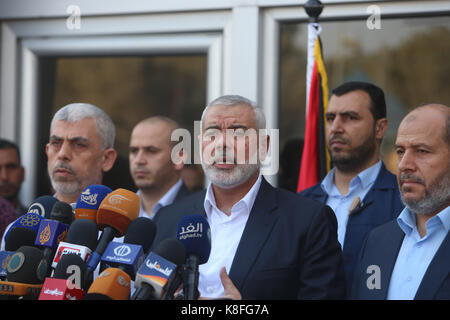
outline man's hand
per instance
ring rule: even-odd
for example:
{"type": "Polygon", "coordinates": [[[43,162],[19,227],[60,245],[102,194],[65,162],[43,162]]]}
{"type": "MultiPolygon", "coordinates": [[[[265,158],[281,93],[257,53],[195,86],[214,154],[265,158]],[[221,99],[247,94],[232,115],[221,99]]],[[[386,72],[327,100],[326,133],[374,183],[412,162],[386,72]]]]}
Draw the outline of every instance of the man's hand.
{"type": "Polygon", "coordinates": [[[229,277],[226,271],[225,267],[222,267],[220,271],[220,277],[222,284],[224,288],[224,294],[220,297],[221,299],[242,300],[242,296],[238,290],[234,285],[232,281],[229,277]]]}

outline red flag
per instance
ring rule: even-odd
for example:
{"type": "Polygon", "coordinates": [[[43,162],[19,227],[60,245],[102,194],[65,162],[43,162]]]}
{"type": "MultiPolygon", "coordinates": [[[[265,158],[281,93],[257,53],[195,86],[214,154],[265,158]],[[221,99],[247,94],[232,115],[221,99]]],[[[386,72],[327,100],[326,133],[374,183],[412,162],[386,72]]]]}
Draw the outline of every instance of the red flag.
{"type": "Polygon", "coordinates": [[[327,108],[328,98],[328,93],[327,78],[323,61],[321,44],[319,35],[321,30],[317,23],[311,23],[309,26],[308,65],[307,70],[307,111],[305,133],[304,144],[298,181],[297,192],[300,192],[316,184],[323,179],[323,178],[330,169],[330,158],[325,143],[325,113],[327,108]]]}

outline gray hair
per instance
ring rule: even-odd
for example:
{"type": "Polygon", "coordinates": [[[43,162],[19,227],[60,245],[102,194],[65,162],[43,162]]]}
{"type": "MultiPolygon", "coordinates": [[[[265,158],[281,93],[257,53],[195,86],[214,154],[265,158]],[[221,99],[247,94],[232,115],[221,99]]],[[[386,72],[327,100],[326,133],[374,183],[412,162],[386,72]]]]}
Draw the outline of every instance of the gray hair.
{"type": "Polygon", "coordinates": [[[212,106],[219,105],[231,106],[242,105],[248,105],[254,110],[255,129],[266,129],[266,122],[265,115],[263,109],[256,104],[257,103],[251,100],[239,95],[225,95],[215,99],[208,104],[205,108],[203,112],[201,117],[201,121],[203,121],[205,115],[208,108],[212,106]]]}
{"type": "Polygon", "coordinates": [[[101,141],[102,146],[104,149],[109,148],[113,148],[114,144],[115,136],[115,127],[113,122],[111,118],[103,110],[96,106],[90,104],[82,103],[73,103],[63,107],[56,112],[51,122],[51,129],[55,121],[59,121],[76,122],[80,121],[86,118],[93,118],[95,121],[97,127],[97,131],[101,141]]]}

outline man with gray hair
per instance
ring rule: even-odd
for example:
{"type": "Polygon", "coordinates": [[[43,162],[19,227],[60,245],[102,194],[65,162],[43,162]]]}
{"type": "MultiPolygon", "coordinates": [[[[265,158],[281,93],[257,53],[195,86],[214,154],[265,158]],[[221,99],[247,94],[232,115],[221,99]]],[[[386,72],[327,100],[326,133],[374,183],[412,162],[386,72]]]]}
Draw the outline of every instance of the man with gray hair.
{"type": "Polygon", "coordinates": [[[201,298],[220,299],[343,299],[345,295],[345,283],[341,249],[336,237],[337,227],[336,219],[331,209],[323,204],[288,191],[272,187],[261,174],[261,165],[268,150],[269,136],[255,133],[265,128],[264,112],[253,102],[241,96],[232,95],[220,97],[208,104],[202,115],[200,141],[202,166],[210,183],[206,190],[184,198],[178,202],[161,209],[155,219],[157,234],[152,247],[156,247],[164,239],[176,237],[178,223],[183,216],[198,213],[206,217],[211,229],[211,249],[208,261],[199,266],[198,290],[201,298]]]}
{"type": "Polygon", "coordinates": [[[450,107],[437,104],[430,104],[416,108],[408,114],[399,125],[395,147],[398,156],[397,171],[397,178],[401,194],[401,198],[406,207],[396,219],[371,231],[362,247],[356,269],[352,292],[352,299],[422,300],[441,299],[450,300],[450,234],[450,107]]]}
{"type": "Polygon", "coordinates": [[[115,127],[110,117],[101,109],[93,105],[82,103],[74,103],[65,106],[57,111],[52,120],[51,124],[49,141],[45,148],[48,159],[48,172],[52,186],[56,192],[56,199],[68,203],[75,203],[81,193],[88,185],[101,184],[103,178],[103,174],[111,169],[117,157],[117,153],[114,147],[115,127]]]}

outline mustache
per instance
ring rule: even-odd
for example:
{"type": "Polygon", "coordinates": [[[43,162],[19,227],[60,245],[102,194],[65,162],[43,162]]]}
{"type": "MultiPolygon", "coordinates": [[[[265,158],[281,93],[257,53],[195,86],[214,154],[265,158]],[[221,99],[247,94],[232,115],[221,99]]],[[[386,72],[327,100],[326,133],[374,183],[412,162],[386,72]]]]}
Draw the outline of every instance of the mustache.
{"type": "Polygon", "coordinates": [[[63,169],[67,170],[73,174],[76,175],[77,173],[75,169],[68,164],[63,162],[59,162],[58,164],[57,162],[52,171],[53,173],[54,174],[57,169],[63,169]]]}
{"type": "Polygon", "coordinates": [[[338,134],[333,135],[328,141],[328,144],[330,144],[336,141],[343,142],[348,144],[350,142],[349,139],[346,138],[338,134]]]}
{"type": "Polygon", "coordinates": [[[424,180],[423,179],[412,174],[406,173],[399,175],[399,180],[400,184],[403,184],[405,181],[406,180],[414,182],[419,183],[425,186],[426,184],[424,180]]]}
{"type": "Polygon", "coordinates": [[[136,166],[138,167],[133,168],[133,173],[135,173],[139,171],[140,172],[146,173],[147,174],[151,172],[148,168],[140,166],[136,166]]]}

